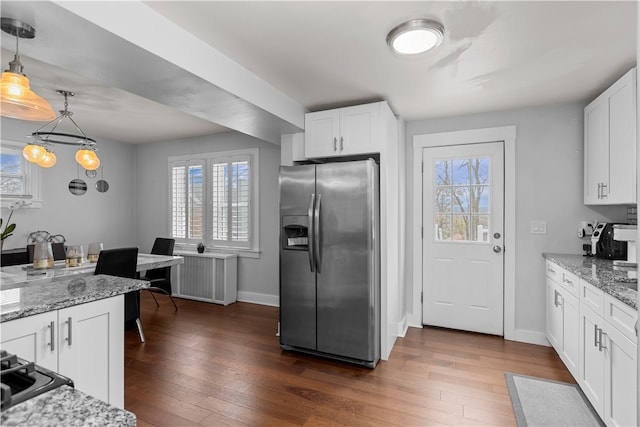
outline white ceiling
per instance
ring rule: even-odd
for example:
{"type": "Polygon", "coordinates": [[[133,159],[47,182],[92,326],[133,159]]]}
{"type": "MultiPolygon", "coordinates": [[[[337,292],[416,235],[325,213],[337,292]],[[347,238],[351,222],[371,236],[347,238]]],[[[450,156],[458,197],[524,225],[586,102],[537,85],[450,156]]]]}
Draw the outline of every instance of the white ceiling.
{"type": "MultiPolygon", "coordinates": [[[[299,106],[302,112],[385,99],[399,117],[414,120],[549,104],[590,100],[636,63],[636,2],[551,1],[491,1],[331,2],[161,1],[145,2],[147,13],[159,12],[168,21],[130,22],[132,14],[126,11],[119,15],[117,24],[137,32],[126,40],[135,45],[144,37],[161,39],[175,24],[200,40],[182,38],[178,49],[190,61],[210,61],[198,44],[204,42],[262,81],[253,92],[212,83],[202,72],[181,70],[186,60],[169,70],[175,83],[180,68],[180,81],[173,90],[183,93],[191,83],[201,97],[191,94],[187,101],[172,95],[166,79],[159,83],[135,81],[135,72],[147,68],[164,70],[147,51],[125,56],[115,37],[96,40],[92,50],[75,48],[93,35],[92,23],[80,26],[74,13],[40,2],[1,2],[1,15],[31,19],[39,34],[32,40],[21,40],[22,61],[33,89],[50,101],[55,110],[62,107],[62,99],[55,89],[73,90],[78,94],[69,102],[76,121],[89,136],[131,143],[143,143],[237,130],[273,141],[273,133],[291,132],[300,127],[300,121],[252,98],[255,92],[284,95],[281,105],[299,106]],[[400,58],[390,53],[384,40],[388,31],[398,24],[413,17],[439,20],[445,27],[444,43],[436,50],[417,58],[400,58]],[[219,103],[217,109],[187,104],[219,103]],[[209,86],[226,91],[224,96],[208,91],[209,86]]],[[[2,67],[6,70],[15,46],[15,38],[2,33],[2,67]]],[[[109,7],[115,11],[132,5],[114,2],[109,7]]],[[[154,72],[147,72],[148,80],[154,80],[154,72]]]]}

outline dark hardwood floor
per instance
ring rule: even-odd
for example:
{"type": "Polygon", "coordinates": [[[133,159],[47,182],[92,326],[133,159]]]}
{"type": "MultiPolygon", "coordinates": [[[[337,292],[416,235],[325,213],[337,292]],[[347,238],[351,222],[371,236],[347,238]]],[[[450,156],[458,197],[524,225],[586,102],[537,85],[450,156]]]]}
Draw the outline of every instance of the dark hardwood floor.
{"type": "Polygon", "coordinates": [[[389,360],[380,362],[374,370],[297,353],[281,351],[276,333],[278,316],[277,308],[238,302],[226,307],[176,298],[179,310],[175,312],[168,299],[159,296],[160,308],[156,307],[150,295],[143,291],[141,309],[146,343],[140,343],[135,329],[127,331],[125,337],[125,408],[136,414],[139,426],[211,426],[244,425],[259,426],[314,425],[426,426],[430,425],[480,426],[516,425],[504,377],[505,371],[569,382],[575,382],[552,348],[506,341],[499,337],[434,328],[410,328],[406,336],[398,340],[389,360]]]}

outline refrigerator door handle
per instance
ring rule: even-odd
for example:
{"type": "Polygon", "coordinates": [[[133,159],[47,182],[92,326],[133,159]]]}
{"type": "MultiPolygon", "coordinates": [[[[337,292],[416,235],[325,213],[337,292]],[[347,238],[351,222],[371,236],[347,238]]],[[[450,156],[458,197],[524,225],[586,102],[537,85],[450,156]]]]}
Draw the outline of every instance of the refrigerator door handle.
{"type": "Polygon", "coordinates": [[[320,240],[321,232],[320,218],[321,202],[321,196],[322,195],[318,194],[314,214],[314,222],[313,229],[314,235],[313,242],[315,247],[314,250],[316,262],[316,269],[317,273],[321,273],[322,257],[320,240]]]}
{"type": "Polygon", "coordinates": [[[308,222],[309,226],[308,235],[308,244],[307,242],[309,259],[310,269],[311,272],[314,272],[314,258],[315,260],[314,251],[314,225],[313,227],[314,214],[315,194],[311,194],[311,196],[308,211],[308,222]]]}

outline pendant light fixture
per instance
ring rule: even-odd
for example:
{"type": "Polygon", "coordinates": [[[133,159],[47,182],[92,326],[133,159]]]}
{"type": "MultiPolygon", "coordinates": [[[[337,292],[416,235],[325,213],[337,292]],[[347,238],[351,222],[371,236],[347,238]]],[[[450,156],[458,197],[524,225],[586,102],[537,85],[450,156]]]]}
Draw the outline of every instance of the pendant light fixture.
{"type": "Polygon", "coordinates": [[[73,145],[79,147],[76,153],[75,158],[78,164],[88,170],[96,170],[100,165],[100,160],[96,153],[96,141],[85,134],[71,117],[73,113],[68,108],[68,97],[76,95],[72,92],[60,89],[56,91],[64,96],[64,109],[59,111],[60,115],[31,134],[33,142],[29,143],[23,150],[23,157],[30,162],[35,163],[43,167],[50,167],[54,165],[56,161],[56,157],[52,149],[53,144],[73,145]],[[73,126],[76,133],[56,132],[57,128],[65,121],[70,122],[73,126]]]}
{"type": "Polygon", "coordinates": [[[18,119],[34,121],[47,121],[55,118],[55,114],[49,103],[30,89],[29,80],[23,73],[23,67],[20,61],[18,42],[20,38],[35,38],[35,29],[26,23],[10,18],[3,18],[1,20],[1,29],[10,34],[16,36],[16,52],[13,60],[9,64],[9,69],[2,73],[0,84],[0,114],[3,116],[18,119]]]}

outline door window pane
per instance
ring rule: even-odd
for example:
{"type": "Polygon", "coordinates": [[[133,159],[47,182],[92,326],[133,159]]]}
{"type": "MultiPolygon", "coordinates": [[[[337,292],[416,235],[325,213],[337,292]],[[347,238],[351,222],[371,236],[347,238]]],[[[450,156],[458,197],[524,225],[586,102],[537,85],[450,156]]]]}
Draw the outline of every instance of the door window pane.
{"type": "Polygon", "coordinates": [[[434,214],[435,241],[458,241],[487,243],[489,239],[490,187],[490,158],[486,157],[474,158],[440,159],[434,161],[434,183],[433,192],[435,200],[434,209],[434,214]]]}

